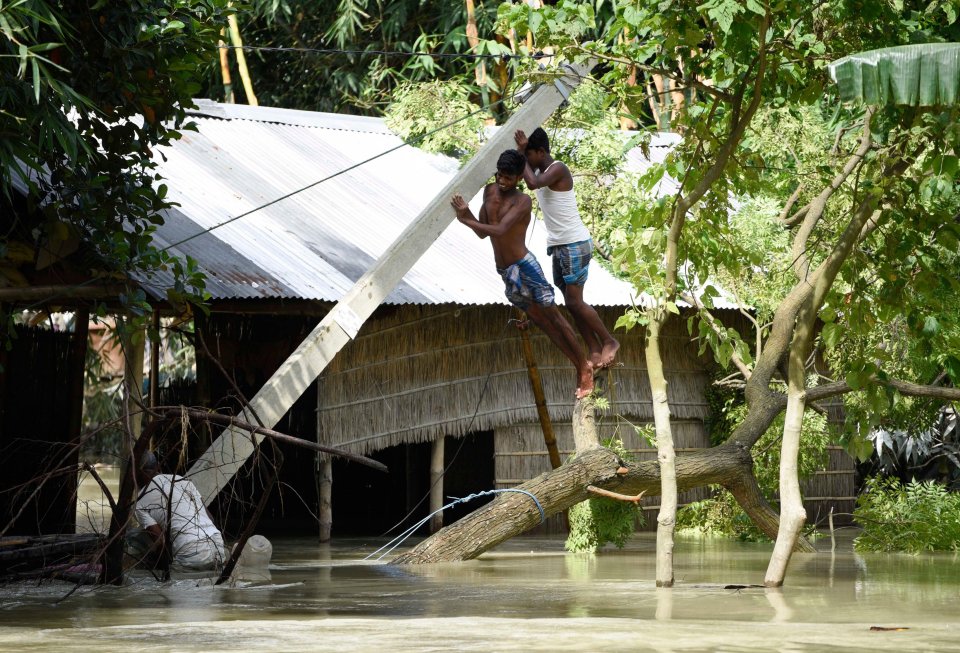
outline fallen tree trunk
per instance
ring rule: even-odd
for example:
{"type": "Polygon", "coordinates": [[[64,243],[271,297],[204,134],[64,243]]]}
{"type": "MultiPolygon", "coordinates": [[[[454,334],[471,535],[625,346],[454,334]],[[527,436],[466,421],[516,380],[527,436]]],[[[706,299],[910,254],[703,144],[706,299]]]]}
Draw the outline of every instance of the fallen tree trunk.
{"type": "MultiPolygon", "coordinates": [[[[642,491],[647,496],[658,495],[660,491],[660,470],[657,460],[627,465],[613,452],[605,448],[595,448],[578,455],[575,459],[557,469],[543,474],[516,487],[535,496],[547,518],[593,496],[586,488],[591,485],[623,494],[636,494],[642,491]]],[[[493,501],[455,523],[446,527],[411,550],[396,557],[393,564],[411,564],[470,560],[497,545],[538,525],[541,521],[539,508],[530,497],[520,492],[500,495],[493,501]]],[[[743,505],[753,519],[755,513],[764,517],[757,522],[767,535],[775,538],[777,530],[775,514],[758,493],[751,493],[749,479],[753,479],[751,456],[748,449],[734,441],[712,448],[676,457],[676,472],[678,491],[714,484],[736,489],[735,496],[748,497],[750,505],[743,505]]],[[[802,545],[805,550],[813,550],[805,540],[802,545]]]]}

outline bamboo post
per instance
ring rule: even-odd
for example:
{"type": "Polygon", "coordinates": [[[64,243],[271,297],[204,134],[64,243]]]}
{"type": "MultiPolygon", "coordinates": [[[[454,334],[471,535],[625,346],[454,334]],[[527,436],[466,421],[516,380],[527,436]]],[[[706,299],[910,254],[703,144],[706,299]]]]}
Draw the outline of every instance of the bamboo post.
{"type": "MultiPolygon", "coordinates": [[[[331,539],[333,518],[332,507],[332,486],[333,480],[332,457],[318,453],[317,458],[317,470],[319,525],[319,543],[327,542],[331,539]]],[[[323,383],[319,379],[317,383],[316,410],[316,433],[318,446],[323,443],[323,433],[321,408],[323,404],[323,383]]]]}
{"type": "Polygon", "coordinates": [[[232,81],[229,65],[228,49],[224,40],[226,29],[221,29],[221,37],[218,44],[219,48],[219,56],[223,87],[224,87],[224,101],[227,103],[235,103],[235,98],[233,90],[232,81]]]}
{"type": "Polygon", "coordinates": [[[151,351],[149,381],[149,404],[151,408],[159,405],[159,381],[160,349],[160,317],[159,310],[154,310],[153,315],[153,333],[151,339],[151,351]]]}
{"type": "MultiPolygon", "coordinates": [[[[71,368],[69,385],[70,389],[69,399],[70,415],[68,441],[71,445],[78,445],[81,437],[84,394],[84,385],[88,340],[89,312],[85,309],[80,309],[75,312],[74,321],[74,332],[70,347],[71,368]]],[[[73,497],[73,504],[76,505],[76,494],[78,478],[76,473],[65,477],[63,491],[73,497]]],[[[76,509],[70,512],[62,527],[66,533],[76,530],[76,509]]],[[[78,461],[76,450],[71,459],[74,463],[78,461]]]]}
{"type": "Polygon", "coordinates": [[[258,101],[254,93],[253,87],[246,61],[240,32],[237,19],[235,13],[228,15],[228,22],[231,40],[235,48],[235,54],[237,59],[238,69],[247,99],[248,104],[254,106],[258,106],[258,101]]]}
{"type": "Polygon", "coordinates": [[[329,456],[321,456],[320,460],[319,477],[319,542],[328,542],[331,538],[333,518],[332,507],[332,487],[333,479],[332,458],[329,456]]]}
{"type": "Polygon", "coordinates": [[[547,406],[540,376],[533,350],[528,329],[521,329],[522,349],[527,368],[528,376],[534,396],[538,417],[550,460],[551,468],[555,469],[561,466],[561,460],[547,406]]]}
{"type": "MultiPolygon", "coordinates": [[[[430,466],[430,514],[438,511],[443,505],[444,465],[445,438],[441,436],[432,442],[430,466]]],[[[437,533],[443,526],[443,512],[433,515],[430,521],[430,534],[437,533]]]]}
{"type": "Polygon", "coordinates": [[[145,327],[139,327],[134,331],[130,329],[129,322],[124,322],[121,337],[124,358],[124,388],[127,399],[125,403],[131,436],[134,442],[138,439],[142,431],[142,420],[139,405],[143,404],[143,396],[142,391],[145,342],[145,327]]]}

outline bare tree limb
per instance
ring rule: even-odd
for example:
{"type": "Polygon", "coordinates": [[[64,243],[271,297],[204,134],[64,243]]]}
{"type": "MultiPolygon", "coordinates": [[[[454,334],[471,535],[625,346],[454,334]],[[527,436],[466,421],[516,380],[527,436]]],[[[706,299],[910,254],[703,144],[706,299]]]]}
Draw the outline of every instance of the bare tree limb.
{"type": "Polygon", "coordinates": [[[841,170],[809,205],[794,239],[792,247],[792,254],[794,270],[799,279],[805,279],[809,271],[809,259],[806,253],[807,245],[811,234],[822,217],[828,201],[862,162],[872,146],[871,125],[871,119],[874,111],[874,107],[869,107],[864,118],[864,127],[859,146],[841,170]]]}
{"type": "MultiPolygon", "coordinates": [[[[296,437],[285,434],[260,426],[251,424],[226,415],[190,408],[186,408],[187,415],[192,419],[207,421],[247,431],[253,434],[260,434],[277,441],[340,457],[385,472],[389,471],[387,467],[381,463],[370,458],[296,437]]],[[[179,406],[161,406],[152,410],[168,416],[179,415],[183,407],[179,406]]]]}
{"type": "Polygon", "coordinates": [[[616,500],[630,502],[638,505],[646,491],[642,491],[638,494],[634,496],[626,495],[589,485],[585,488],[588,492],[616,500]]]}

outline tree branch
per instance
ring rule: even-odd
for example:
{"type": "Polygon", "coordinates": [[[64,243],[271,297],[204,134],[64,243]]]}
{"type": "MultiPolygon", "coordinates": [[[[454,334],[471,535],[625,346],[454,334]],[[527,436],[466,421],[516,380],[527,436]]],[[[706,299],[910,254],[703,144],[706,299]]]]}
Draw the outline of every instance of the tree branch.
{"type": "MultiPolygon", "coordinates": [[[[711,328],[718,337],[722,335],[717,319],[698,302],[697,298],[690,293],[681,293],[679,298],[695,307],[711,328]]],[[[746,380],[749,380],[752,372],[739,355],[735,352],[731,355],[731,360],[746,380]]]]}
{"type": "MultiPolygon", "coordinates": [[[[872,146],[871,125],[871,119],[874,111],[874,107],[869,107],[865,115],[863,131],[858,148],[838,174],[834,176],[830,183],[807,207],[801,224],[795,236],[792,248],[792,252],[794,271],[799,279],[805,279],[809,271],[809,259],[806,253],[807,243],[812,232],[822,217],[828,201],[861,163],[872,146]]],[[[789,220],[794,221],[796,215],[789,220]]]]}
{"type": "Polygon", "coordinates": [[[160,406],[151,411],[169,416],[179,416],[184,408],[189,418],[212,422],[245,430],[253,434],[259,434],[280,442],[291,444],[323,453],[334,455],[384,472],[388,471],[387,467],[378,461],[362,456],[300,438],[281,433],[261,426],[251,424],[226,415],[178,406],[160,406]]]}
{"type": "Polygon", "coordinates": [[[588,492],[616,500],[630,502],[638,505],[646,491],[642,491],[638,494],[634,496],[626,495],[589,485],[585,488],[588,492]]]}

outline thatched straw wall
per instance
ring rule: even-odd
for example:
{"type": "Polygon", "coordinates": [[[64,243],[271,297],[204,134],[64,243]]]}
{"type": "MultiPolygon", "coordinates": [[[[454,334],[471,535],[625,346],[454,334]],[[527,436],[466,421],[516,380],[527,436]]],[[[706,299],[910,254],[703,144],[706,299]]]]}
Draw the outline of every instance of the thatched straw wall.
{"type": "MultiPolygon", "coordinates": [[[[402,443],[431,441],[445,434],[451,436],[538,421],[521,347],[520,333],[506,321],[516,316],[507,306],[406,306],[380,309],[348,346],[334,360],[321,378],[319,414],[323,441],[363,454],[402,443]]],[[[664,360],[673,415],[679,420],[704,419],[710,414],[703,396],[709,380],[706,362],[698,356],[682,322],[676,319],[664,335],[664,360]]],[[[627,334],[617,333],[622,345],[619,358],[622,365],[611,374],[610,398],[624,417],[643,421],[652,418],[650,392],[643,360],[642,330],[637,329],[627,334]]],[[[573,367],[541,331],[534,328],[530,332],[551,418],[557,424],[569,423],[574,402],[575,376],[573,367]]],[[[600,309],[601,317],[611,328],[622,310],[600,309]]]]}
{"type": "MultiPolygon", "coordinates": [[[[550,470],[550,463],[539,423],[527,423],[495,429],[495,483],[497,488],[510,487],[550,470]]],[[[656,459],[656,448],[637,433],[633,426],[618,415],[618,406],[614,403],[604,416],[600,416],[599,433],[602,440],[615,436],[621,439],[630,456],[637,461],[656,459]]],[[[709,440],[702,421],[694,419],[683,420],[677,419],[672,422],[675,447],[680,454],[709,446],[709,440]]],[[[566,460],[575,452],[571,423],[564,422],[553,425],[562,460],[566,460]]],[[[659,496],[652,496],[642,500],[647,526],[655,525],[656,515],[659,508],[659,496]]],[[[704,487],[681,493],[679,497],[679,506],[707,498],[711,491],[704,487]]],[[[538,532],[545,533],[563,532],[562,516],[550,520],[538,532]]]]}
{"type": "Polygon", "coordinates": [[[802,489],[809,522],[816,523],[820,526],[826,526],[829,513],[832,507],[835,514],[835,524],[848,524],[853,520],[850,516],[856,504],[856,470],[854,460],[841,446],[828,446],[829,460],[826,470],[819,472],[802,484],[802,489]]]}

